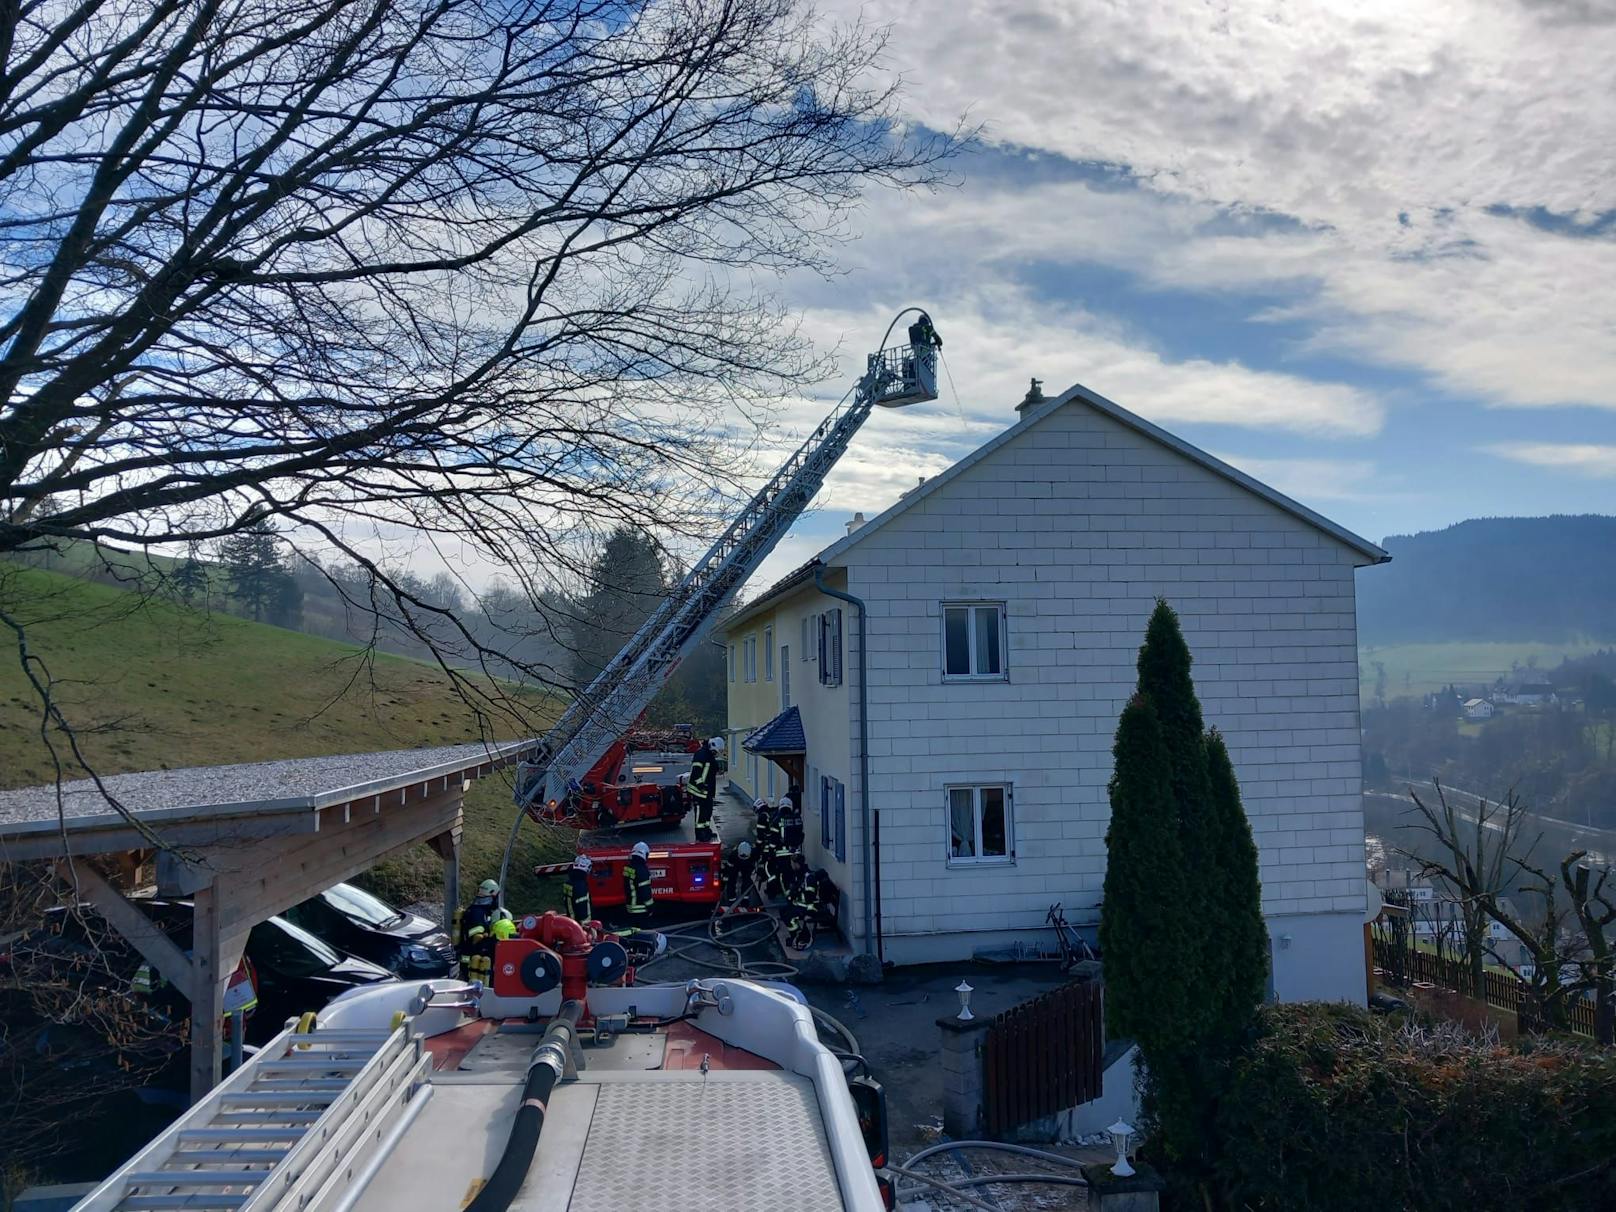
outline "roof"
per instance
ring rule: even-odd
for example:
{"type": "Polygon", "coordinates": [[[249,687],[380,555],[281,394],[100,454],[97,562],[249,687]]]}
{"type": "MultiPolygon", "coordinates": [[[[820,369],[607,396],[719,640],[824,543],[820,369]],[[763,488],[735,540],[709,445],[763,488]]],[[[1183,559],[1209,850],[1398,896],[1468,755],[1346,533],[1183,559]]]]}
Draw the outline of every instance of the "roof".
{"type": "Polygon", "coordinates": [[[722,626],[725,632],[732,631],[736,626],[748,622],[782,594],[813,579],[814,573],[823,566],[819,557],[815,557],[778,580],[750,602],[746,604],[725,620],[722,626]]]}
{"type": "Polygon", "coordinates": [[[776,582],[727,620],[723,628],[728,631],[754,617],[781,595],[811,579],[816,569],[829,565],[880,528],[966,473],[987,457],[1069,404],[1082,404],[1195,463],[1299,519],[1377,564],[1391,561],[1389,552],[1188,442],[1078,383],[1042,406],[1027,410],[1022,419],[953,465],[903,494],[893,505],[776,582]]]}
{"type": "MultiPolygon", "coordinates": [[[[105,777],[101,783],[118,802],[146,822],[307,811],[382,795],[440,779],[478,777],[517,760],[538,744],[534,740],[494,743],[481,742],[429,748],[130,773],[105,777]]],[[[90,829],[123,821],[92,781],[87,779],[62,784],[60,817],[56,784],[0,792],[0,839],[45,831],[90,829]]]]}
{"type": "Polygon", "coordinates": [[[829,564],[885,524],[960,477],[990,455],[1071,403],[1081,404],[1125,426],[1283,510],[1378,564],[1391,560],[1387,551],[1177,436],[1079,384],[1040,407],[1028,410],[1020,421],[938,475],[930,478],[864,525],[820,552],[818,560],[829,564]]]}
{"type": "Polygon", "coordinates": [[[741,748],[760,755],[805,753],[806,749],[806,737],[798,706],[791,706],[744,738],[741,748]]]}
{"type": "Polygon", "coordinates": [[[1491,706],[1486,700],[1479,698],[1471,698],[1466,700],[1463,705],[1466,707],[1485,706],[1491,706]]]}

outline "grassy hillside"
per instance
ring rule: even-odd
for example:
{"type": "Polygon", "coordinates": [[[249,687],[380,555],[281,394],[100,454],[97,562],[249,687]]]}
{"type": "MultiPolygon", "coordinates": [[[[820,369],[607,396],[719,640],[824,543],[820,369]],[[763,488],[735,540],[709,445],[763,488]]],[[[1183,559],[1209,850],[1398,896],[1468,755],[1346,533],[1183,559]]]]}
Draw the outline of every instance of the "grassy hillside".
{"type": "Polygon", "coordinates": [[[1462,687],[1490,683],[1500,676],[1509,677],[1514,666],[1553,669],[1565,658],[1582,656],[1610,645],[1610,641],[1584,640],[1560,643],[1526,641],[1417,643],[1360,647],[1360,693],[1365,702],[1375,701],[1382,668],[1385,674],[1383,695],[1387,700],[1418,696],[1454,684],[1462,687]]]}
{"type": "MultiPolygon", "coordinates": [[[[441,672],[428,664],[385,654],[368,656],[352,646],[220,614],[206,614],[58,573],[0,566],[0,609],[25,625],[30,651],[41,658],[57,683],[56,693],[90,761],[103,773],[438,745],[479,739],[478,721],[441,672]]],[[[54,768],[40,737],[37,699],[22,673],[9,629],[0,633],[0,787],[25,786],[51,780],[54,768]]],[[[496,776],[476,785],[468,800],[463,877],[473,885],[498,861],[510,820],[509,784],[496,776]]],[[[376,881],[397,897],[433,896],[438,880],[436,861],[423,846],[422,853],[392,860],[376,873],[376,881]]],[[[528,827],[519,868],[571,849],[571,840],[528,827]]],[[[512,883],[513,900],[524,905],[541,893],[512,883]]],[[[514,735],[514,722],[495,729],[501,735],[514,735]]]]}

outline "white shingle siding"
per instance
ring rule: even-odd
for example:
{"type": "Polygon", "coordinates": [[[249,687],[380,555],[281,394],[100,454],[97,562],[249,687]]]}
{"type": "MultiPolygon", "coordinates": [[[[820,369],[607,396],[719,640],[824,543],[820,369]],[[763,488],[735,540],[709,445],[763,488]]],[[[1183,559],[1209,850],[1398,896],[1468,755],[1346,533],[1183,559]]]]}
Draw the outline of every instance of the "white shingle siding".
{"type": "MultiPolygon", "coordinates": [[[[870,611],[871,792],[882,819],[883,923],[885,934],[1034,929],[1054,900],[1081,907],[1097,901],[1103,879],[1112,739],[1116,718],[1135,685],[1134,661],[1154,599],[1163,595],[1178,612],[1195,658],[1194,676],[1206,719],[1229,743],[1260,852],[1266,912],[1273,915],[1361,910],[1364,881],[1353,567],[1366,557],[1293,515],[1107,417],[1077,406],[1062,408],[834,558],[870,611]],[[944,786],[964,780],[1013,783],[1017,861],[1014,867],[950,868],[945,862],[944,786]],[[1007,682],[942,682],[939,605],[948,601],[1005,601],[1008,617],[1007,682]]],[[[849,820],[857,793],[855,765],[849,790],[849,820]]]]}

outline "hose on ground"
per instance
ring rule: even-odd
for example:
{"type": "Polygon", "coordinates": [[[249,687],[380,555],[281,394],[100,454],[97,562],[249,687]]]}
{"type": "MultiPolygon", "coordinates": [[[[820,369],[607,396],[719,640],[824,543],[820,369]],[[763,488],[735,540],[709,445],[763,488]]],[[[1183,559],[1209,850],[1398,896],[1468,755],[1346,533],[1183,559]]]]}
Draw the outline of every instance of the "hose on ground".
{"type": "MultiPolygon", "coordinates": [[[[953,1180],[931,1179],[912,1170],[917,1163],[947,1152],[968,1149],[980,1149],[1029,1156],[1073,1167],[1082,1167],[1079,1160],[1046,1150],[1002,1142],[979,1140],[948,1141],[923,1149],[906,1160],[903,1167],[888,1167],[905,1179],[915,1179],[929,1187],[939,1188],[962,1200],[969,1200],[959,1188],[985,1187],[1000,1183],[1023,1183],[1066,1186],[1087,1186],[1086,1180],[1074,1176],[1032,1173],[988,1174],[953,1180]]],[[[899,1198],[920,1193],[919,1187],[896,1191],[899,1198]]]]}
{"type": "Polygon", "coordinates": [[[1060,1154],[1023,1145],[987,1140],[962,1140],[945,1142],[925,1148],[909,1157],[904,1164],[911,1167],[928,1158],[944,1152],[965,1149],[980,1149],[1007,1152],[1044,1159],[1073,1167],[1081,1167],[1084,1163],[1076,1159],[1060,1154]]]}
{"type": "Polygon", "coordinates": [[[988,1212],[1001,1212],[994,1205],[956,1190],[949,1183],[897,1166],[888,1166],[889,1171],[907,1180],[911,1180],[941,1191],[972,1208],[984,1209],[988,1212]]]}
{"type": "Polygon", "coordinates": [[[1000,1183],[1038,1183],[1051,1185],[1087,1187],[1087,1182],[1083,1178],[1060,1175],[1027,1172],[1021,1173],[988,1174],[957,1180],[943,1180],[945,1185],[951,1190],[959,1188],[988,1186],[1000,1183]]]}
{"type": "MultiPolygon", "coordinates": [[[[799,973],[793,965],[775,961],[746,959],[743,954],[746,949],[765,944],[772,940],[774,927],[771,918],[760,915],[738,919],[716,917],[691,920],[668,925],[660,931],[671,940],[693,930],[704,929],[707,937],[693,939],[681,946],[670,945],[663,953],[637,965],[637,972],[676,955],[691,963],[743,979],[764,980],[788,980],[799,973]],[[690,954],[700,948],[714,948],[724,955],[724,962],[720,962],[690,954]],[[733,936],[760,924],[766,930],[756,938],[740,941],[733,936]]],[[[862,1049],[857,1038],[845,1024],[821,1009],[809,1005],[810,1012],[819,1024],[841,1038],[847,1044],[845,1049],[831,1048],[840,1057],[861,1057],[862,1049]]]]}

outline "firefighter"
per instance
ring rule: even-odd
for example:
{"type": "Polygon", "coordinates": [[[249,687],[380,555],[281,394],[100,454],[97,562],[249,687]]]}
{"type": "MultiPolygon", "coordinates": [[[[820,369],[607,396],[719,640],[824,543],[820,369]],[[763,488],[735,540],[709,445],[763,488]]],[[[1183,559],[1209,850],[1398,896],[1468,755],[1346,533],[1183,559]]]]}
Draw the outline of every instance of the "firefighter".
{"type": "Polygon", "coordinates": [[[753,856],[753,848],[750,842],[742,841],[724,858],[721,866],[722,896],[721,904],[730,907],[738,907],[749,902],[754,895],[753,874],[756,865],[753,856]]]}
{"type": "Polygon", "coordinates": [[[514,938],[517,933],[517,929],[513,914],[508,910],[501,908],[496,911],[491,924],[488,930],[493,940],[498,941],[514,938]]]}
{"type": "Polygon", "coordinates": [[[486,929],[491,923],[499,904],[500,885],[495,879],[485,879],[479,886],[477,895],[464,911],[461,920],[462,939],[468,938],[471,929],[478,927],[486,929]]]}
{"type": "Polygon", "coordinates": [[[592,862],[588,855],[579,854],[576,858],[568,874],[565,892],[566,914],[581,924],[594,919],[589,881],[592,862]]]}
{"type": "Polygon", "coordinates": [[[713,836],[712,826],[719,768],[725,742],[719,737],[713,737],[704,742],[693,758],[688,785],[689,792],[694,802],[695,818],[695,836],[698,841],[711,841],[713,836]]]}
{"type": "Polygon", "coordinates": [[[928,314],[922,310],[915,322],[910,325],[908,332],[910,345],[921,349],[942,349],[942,342],[928,314]]]}
{"type": "Polygon", "coordinates": [[[762,853],[767,854],[768,850],[775,840],[776,818],[774,806],[765,798],[759,797],[753,802],[754,820],[754,835],[758,848],[762,853]]]}
{"type": "Polygon", "coordinates": [[[650,871],[648,863],[649,848],[645,842],[637,842],[632,848],[629,861],[624,865],[625,906],[631,922],[638,927],[648,921],[654,904],[650,871]]]}
{"type": "Polygon", "coordinates": [[[487,926],[476,925],[467,930],[463,963],[463,979],[471,981],[481,981],[486,984],[491,983],[493,945],[494,940],[487,926]]]}
{"type": "Polygon", "coordinates": [[[790,885],[790,902],[787,917],[788,944],[795,950],[806,951],[813,941],[819,910],[819,883],[808,870],[803,855],[797,854],[792,857],[788,878],[790,885]]]}

